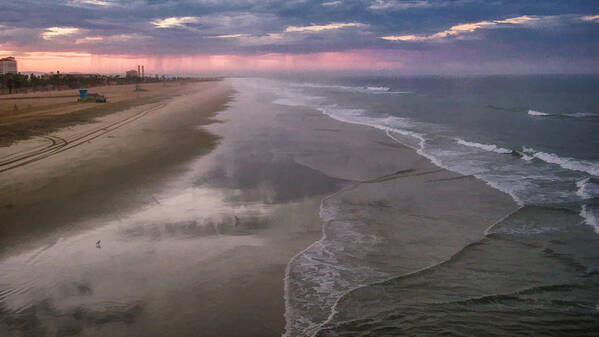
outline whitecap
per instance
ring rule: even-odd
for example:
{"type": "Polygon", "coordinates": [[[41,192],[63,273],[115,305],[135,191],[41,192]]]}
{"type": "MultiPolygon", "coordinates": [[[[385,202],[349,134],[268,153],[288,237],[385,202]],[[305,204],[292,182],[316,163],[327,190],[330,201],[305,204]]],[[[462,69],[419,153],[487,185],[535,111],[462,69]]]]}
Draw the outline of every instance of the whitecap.
{"type": "Polygon", "coordinates": [[[582,160],[566,157],[561,157],[555,154],[543,152],[538,152],[531,148],[523,147],[523,151],[528,154],[547,163],[559,165],[561,167],[570,170],[584,172],[595,176],[599,176],[599,163],[590,161],[582,160]]]}
{"type": "Polygon", "coordinates": [[[367,90],[379,92],[387,92],[391,89],[387,87],[373,87],[369,86],[368,85],[367,90]]]}
{"type": "Polygon", "coordinates": [[[576,182],[577,189],[576,194],[579,196],[583,199],[590,199],[592,196],[586,191],[587,187],[587,185],[590,181],[590,178],[586,178],[576,182]]]}
{"type": "Polygon", "coordinates": [[[599,117],[599,114],[595,113],[590,113],[576,112],[578,113],[567,114],[563,115],[566,116],[576,118],[594,117],[599,117]]]}
{"type": "Polygon", "coordinates": [[[551,114],[543,112],[532,110],[528,110],[528,115],[535,116],[550,116],[551,114]]]}
{"type": "Polygon", "coordinates": [[[595,209],[594,210],[592,206],[589,206],[585,204],[581,207],[581,211],[579,215],[583,218],[585,223],[593,227],[595,232],[599,235],[599,221],[597,218],[597,213],[595,209]]]}
{"type": "Polygon", "coordinates": [[[474,148],[482,149],[482,150],[490,152],[494,152],[502,154],[508,154],[513,152],[514,151],[504,148],[503,148],[493,144],[485,144],[473,142],[471,142],[458,138],[456,138],[458,144],[474,148]]]}

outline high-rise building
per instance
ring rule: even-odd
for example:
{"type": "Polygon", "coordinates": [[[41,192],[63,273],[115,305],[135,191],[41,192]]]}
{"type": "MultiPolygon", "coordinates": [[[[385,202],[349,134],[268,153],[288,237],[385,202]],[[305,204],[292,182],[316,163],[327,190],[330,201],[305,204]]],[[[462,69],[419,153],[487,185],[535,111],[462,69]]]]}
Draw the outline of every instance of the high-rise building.
{"type": "Polygon", "coordinates": [[[0,74],[17,73],[17,62],[15,58],[13,57],[8,57],[0,59],[0,74]]]}
{"type": "Polygon", "coordinates": [[[143,66],[142,64],[141,69],[141,77],[144,78],[145,76],[144,64],[143,66]]]}

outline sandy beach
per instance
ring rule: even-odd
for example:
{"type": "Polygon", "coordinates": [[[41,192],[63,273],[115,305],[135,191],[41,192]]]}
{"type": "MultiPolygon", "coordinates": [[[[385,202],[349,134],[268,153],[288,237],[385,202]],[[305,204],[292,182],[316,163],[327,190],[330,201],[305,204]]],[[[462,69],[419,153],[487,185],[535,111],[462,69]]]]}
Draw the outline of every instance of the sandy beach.
{"type": "MultiPolygon", "coordinates": [[[[251,80],[230,80],[192,85],[183,95],[107,115],[95,122],[59,130],[51,134],[66,140],[148,110],[141,118],[66,151],[0,173],[0,232],[0,335],[152,336],[251,336],[310,336],[329,321],[336,301],[360,285],[411,272],[440,263],[484,236],[486,228],[518,208],[511,198],[471,176],[462,176],[436,167],[412,149],[393,141],[378,129],[338,122],[314,110],[271,104],[273,98],[253,88],[251,80]],[[352,233],[346,223],[363,223],[388,241],[375,243],[386,255],[369,253],[369,241],[356,237],[355,245],[343,247],[348,254],[360,248],[380,272],[361,274],[365,267],[359,260],[344,261],[357,268],[348,283],[320,284],[331,263],[318,247],[336,251],[335,240],[352,233]],[[344,210],[344,215],[328,221],[327,209],[344,210]],[[369,218],[357,205],[368,207],[369,218]],[[313,292],[322,288],[328,293],[313,292]]],[[[3,148],[0,157],[48,145],[34,139],[3,148]]]]}
{"type": "Polygon", "coordinates": [[[107,103],[96,103],[92,100],[78,102],[79,94],[78,90],[73,89],[65,90],[32,92],[24,94],[0,95],[0,146],[7,146],[16,141],[47,134],[70,126],[93,121],[98,118],[133,107],[161,101],[174,96],[188,94],[193,83],[197,83],[199,80],[181,80],[159,83],[144,83],[136,84],[101,86],[89,88],[89,93],[100,94],[107,98],[107,103]]]}
{"type": "Polygon", "coordinates": [[[0,198],[2,205],[0,216],[3,220],[2,233],[2,247],[8,249],[7,242],[20,233],[33,237],[37,231],[54,230],[57,224],[71,223],[78,217],[94,214],[104,214],[105,210],[123,207],[149,195],[142,190],[112,199],[121,192],[135,187],[151,186],[143,182],[158,179],[167,171],[196,154],[204,153],[214,146],[218,137],[194,129],[194,125],[210,123],[215,112],[223,108],[229,98],[230,89],[219,83],[207,82],[186,86],[178,85],[176,90],[153,96],[147,91],[148,99],[125,103],[135,106],[128,109],[117,104],[96,107],[104,117],[97,119],[89,118],[75,127],[63,128],[49,135],[58,140],[58,145],[68,142],[63,148],[55,146],[46,139],[38,137],[7,147],[0,148],[0,155],[3,161],[0,198]],[[169,98],[182,93],[193,92],[201,107],[187,112],[169,98]],[[163,144],[170,144],[179,151],[168,151],[163,144]],[[32,151],[41,155],[29,156],[32,151]],[[114,114],[112,109],[121,109],[114,114]],[[62,208],[65,212],[54,212],[62,208]],[[169,106],[168,113],[164,108],[169,106]]]}

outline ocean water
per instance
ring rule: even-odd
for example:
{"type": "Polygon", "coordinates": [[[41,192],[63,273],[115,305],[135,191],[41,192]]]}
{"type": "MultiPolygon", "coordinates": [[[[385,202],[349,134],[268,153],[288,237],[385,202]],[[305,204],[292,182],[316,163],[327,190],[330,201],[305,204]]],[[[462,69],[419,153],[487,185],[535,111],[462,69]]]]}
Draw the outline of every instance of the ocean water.
{"type": "Polygon", "coordinates": [[[341,191],[322,200],[321,217],[325,225],[323,238],[296,256],[289,264],[287,274],[287,336],[297,336],[494,335],[542,335],[547,336],[592,335],[599,331],[599,130],[599,76],[551,76],[363,78],[315,80],[262,79],[255,82],[261,89],[275,96],[273,104],[314,109],[339,121],[380,129],[392,140],[412,148],[438,166],[465,175],[473,175],[492,187],[510,195],[520,208],[489,228],[483,240],[466,246],[450,259],[425,269],[404,274],[370,260],[373,252],[380,255],[387,240],[367,225],[370,216],[382,217],[381,211],[348,205],[341,196],[350,192],[341,191]]]}

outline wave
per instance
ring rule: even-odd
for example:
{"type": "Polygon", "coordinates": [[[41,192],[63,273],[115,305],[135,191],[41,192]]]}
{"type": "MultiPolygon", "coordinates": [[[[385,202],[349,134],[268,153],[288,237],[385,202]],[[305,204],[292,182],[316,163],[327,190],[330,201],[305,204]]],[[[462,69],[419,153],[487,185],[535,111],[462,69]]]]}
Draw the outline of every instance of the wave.
{"type": "MultiPolygon", "coordinates": [[[[426,158],[432,163],[437,166],[463,175],[473,175],[480,179],[493,188],[503,192],[511,196],[514,201],[519,205],[525,204],[516,193],[522,184],[520,178],[518,183],[497,182],[484,175],[479,174],[475,168],[452,164],[446,164],[442,159],[444,153],[427,148],[427,136],[423,133],[410,130],[422,126],[407,118],[392,116],[384,118],[368,117],[364,109],[358,109],[342,108],[335,105],[322,106],[316,105],[307,105],[338,121],[348,123],[372,127],[384,131],[386,135],[396,142],[414,149],[418,154],[426,158]]],[[[498,153],[505,154],[513,152],[510,150],[497,148],[498,153]]],[[[523,153],[522,154],[522,159],[529,160],[533,158],[523,153]]],[[[487,144],[478,144],[484,147],[487,144]]],[[[466,142],[472,144],[477,144],[477,143],[466,142]]],[[[452,150],[447,153],[454,153],[452,150]]]]}
{"type": "Polygon", "coordinates": [[[594,231],[598,234],[599,234],[599,220],[597,217],[597,213],[598,213],[595,207],[586,204],[581,207],[581,211],[579,215],[583,218],[585,223],[593,227],[594,231]]]}
{"type": "Polygon", "coordinates": [[[311,101],[315,101],[323,98],[324,97],[314,96],[305,96],[301,97],[289,97],[279,98],[273,101],[272,103],[281,105],[292,106],[304,106],[308,105],[311,101]]]}
{"type": "Polygon", "coordinates": [[[382,86],[367,86],[363,87],[359,86],[353,86],[333,85],[314,83],[294,83],[290,85],[295,87],[306,88],[318,88],[329,89],[337,91],[350,92],[354,92],[372,94],[409,94],[413,92],[407,91],[391,91],[391,88],[382,86]]]}
{"type": "Polygon", "coordinates": [[[354,221],[343,219],[340,215],[342,211],[341,206],[333,199],[337,195],[356,186],[348,186],[326,197],[321,200],[319,215],[323,222],[321,238],[293,257],[286,266],[284,291],[286,328],[283,336],[288,337],[300,335],[309,336],[316,334],[324,321],[330,316],[331,309],[339,299],[350,289],[389,278],[389,274],[363,263],[368,253],[373,251],[376,246],[380,243],[380,239],[375,236],[364,233],[359,230],[360,226],[354,221]],[[341,264],[340,260],[346,261],[341,264]]]}
{"type": "Polygon", "coordinates": [[[535,116],[550,116],[551,114],[543,112],[532,110],[528,110],[528,115],[535,116]]]}
{"type": "Polygon", "coordinates": [[[577,189],[576,194],[582,198],[583,199],[589,199],[592,197],[587,191],[587,186],[590,182],[590,178],[586,178],[584,179],[576,182],[577,189]]]}
{"type": "Polygon", "coordinates": [[[386,92],[390,90],[390,88],[386,87],[369,87],[371,86],[365,88],[368,90],[375,91],[381,91],[386,92]]]}
{"type": "Polygon", "coordinates": [[[473,142],[466,141],[462,139],[458,138],[456,139],[458,144],[470,147],[481,149],[485,151],[492,152],[494,152],[502,154],[509,154],[513,153],[513,151],[508,149],[497,146],[493,144],[485,144],[473,142]]]}
{"type": "MultiPolygon", "coordinates": [[[[550,165],[544,165],[538,161],[532,162],[509,160],[509,156],[493,156],[491,165],[497,164],[495,158],[507,158],[508,163],[495,171],[484,171],[479,164],[491,156],[476,152],[477,158],[461,157],[472,153],[455,144],[499,154],[517,154],[523,159],[529,161],[535,158],[544,162],[555,164],[568,170],[581,171],[595,175],[599,174],[599,164],[570,158],[563,158],[550,153],[539,152],[527,147],[521,153],[493,144],[476,143],[434,132],[433,126],[406,118],[391,116],[383,118],[371,116],[363,109],[344,108],[334,104],[324,105],[322,101],[303,99],[301,92],[293,92],[293,97],[274,100],[279,104],[312,108],[338,121],[368,126],[384,131],[394,141],[412,148],[438,166],[462,174],[469,169],[479,178],[495,189],[508,193],[521,206],[525,204],[515,195],[521,195],[530,204],[530,195],[540,195],[533,180],[528,187],[526,179],[534,180],[536,176],[547,178],[546,173],[560,170],[550,165]],[[513,179],[506,179],[506,172],[512,175],[513,179]],[[534,189],[527,194],[520,191],[534,189]],[[446,156],[440,150],[447,151],[446,156]]],[[[320,239],[292,258],[287,265],[285,277],[285,307],[286,331],[284,336],[292,336],[301,331],[309,335],[317,335],[322,328],[331,322],[336,314],[340,300],[350,292],[365,286],[391,279],[385,274],[358,264],[345,261],[345,265],[340,263],[339,258],[347,257],[347,251],[331,242],[336,233],[345,235],[344,241],[351,245],[355,242],[359,243],[363,252],[368,252],[369,239],[354,229],[356,224],[343,221],[339,215],[332,197],[340,191],[321,200],[320,216],[323,222],[323,235],[320,239]],[[336,226],[327,226],[333,220],[336,226]],[[334,280],[341,280],[344,284],[338,283],[334,280]]],[[[375,94],[379,93],[394,94],[387,87],[354,87],[311,84],[302,84],[298,86],[375,94]]],[[[584,206],[580,214],[599,234],[599,225],[591,207],[584,206]]],[[[592,179],[581,179],[576,172],[578,190],[588,194],[592,179]]],[[[565,182],[569,185],[568,196],[573,197],[572,178],[565,182]]],[[[534,116],[549,116],[545,113],[531,110],[527,114],[534,116]]],[[[503,218],[485,230],[486,235],[489,231],[503,218]]],[[[556,185],[546,179],[544,185],[556,185]]],[[[416,273],[432,268],[432,266],[415,272],[416,273]]],[[[498,159],[500,166],[506,163],[498,159]]]]}
{"type": "Polygon", "coordinates": [[[547,163],[559,165],[561,167],[565,169],[576,171],[584,172],[590,174],[594,176],[599,176],[599,163],[571,158],[567,157],[561,157],[555,154],[543,152],[538,152],[531,148],[523,147],[523,152],[528,154],[547,163]]]}
{"type": "Polygon", "coordinates": [[[420,155],[428,159],[435,165],[439,167],[451,170],[448,166],[446,166],[435,156],[425,152],[426,137],[423,133],[407,130],[415,124],[410,120],[406,118],[391,116],[384,118],[375,118],[364,116],[365,111],[361,109],[338,108],[335,104],[331,106],[315,107],[324,114],[336,120],[347,123],[367,126],[384,131],[386,135],[398,143],[410,147],[420,155]],[[404,136],[401,141],[395,136],[404,136]]]}
{"type": "MultiPolygon", "coordinates": [[[[318,101],[300,98],[305,95],[300,92],[293,92],[292,101],[283,102],[279,99],[274,102],[292,105],[302,105],[315,109],[336,120],[347,123],[369,126],[384,131],[388,137],[401,144],[410,147],[437,166],[464,175],[471,175],[480,179],[490,186],[511,196],[518,205],[543,203],[558,200],[569,201],[579,201],[581,197],[576,195],[576,189],[568,188],[568,180],[559,180],[561,175],[578,175],[577,171],[599,175],[599,163],[589,162],[572,158],[563,158],[549,153],[537,152],[536,150],[524,147],[522,151],[518,151],[492,144],[479,143],[444,135],[448,132],[434,125],[414,121],[408,118],[393,116],[382,117],[369,116],[367,110],[341,107],[336,104],[323,105],[324,101],[318,101]],[[508,157],[478,157],[477,153],[469,152],[461,146],[472,148],[495,154],[509,154],[522,159],[522,164],[508,157]],[[558,165],[567,171],[556,170],[550,166],[533,163],[533,159],[558,165]],[[551,173],[552,181],[562,181],[559,186],[545,179],[551,173]]],[[[577,180],[585,178],[578,176],[577,180]]]]}
{"type": "Polygon", "coordinates": [[[566,114],[562,116],[565,116],[575,118],[595,117],[599,117],[599,114],[597,113],[587,113],[577,112],[579,113],[566,114]]]}

